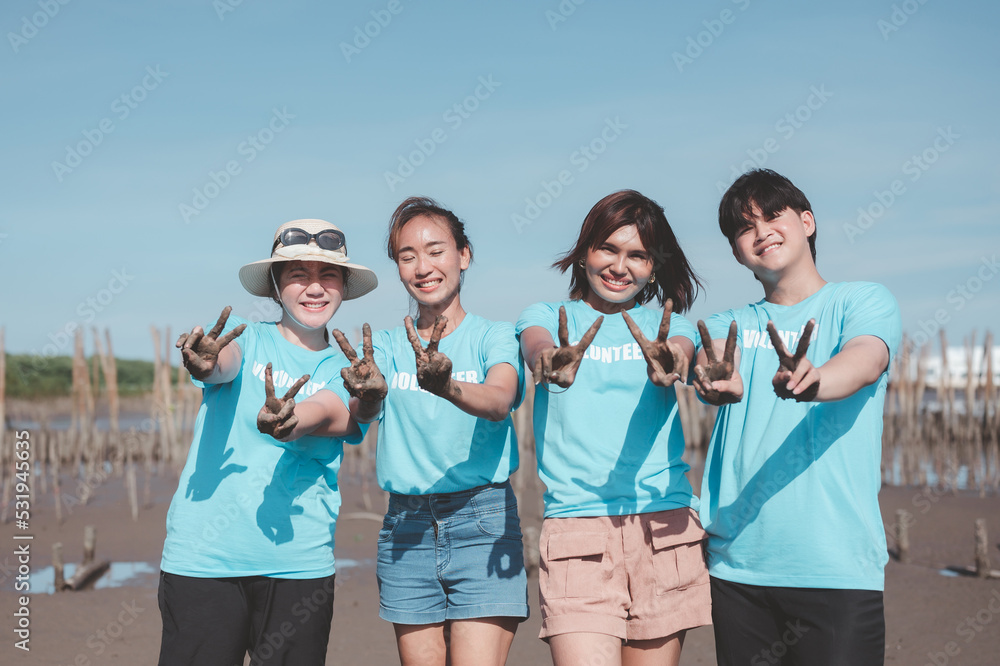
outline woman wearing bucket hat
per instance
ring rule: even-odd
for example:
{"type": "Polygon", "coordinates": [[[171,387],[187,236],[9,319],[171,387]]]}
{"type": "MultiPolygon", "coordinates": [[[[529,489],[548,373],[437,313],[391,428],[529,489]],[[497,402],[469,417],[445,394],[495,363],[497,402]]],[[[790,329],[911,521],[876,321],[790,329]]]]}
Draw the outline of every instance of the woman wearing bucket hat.
{"type": "Polygon", "coordinates": [[[188,457],[168,513],[158,597],[163,623],[160,665],[242,664],[248,652],[252,663],[323,664],[331,627],[335,570],[333,534],[340,503],[337,476],[345,442],[360,442],[360,433],[346,406],[349,396],[342,386],[327,386],[313,379],[331,376],[349,363],[340,351],[329,345],[326,327],[342,301],[359,297],[377,287],[377,279],[371,270],[349,262],[343,231],[323,220],[298,220],[281,225],[275,234],[270,258],[243,266],[238,276],[249,293],[274,299],[283,309],[278,322],[253,323],[230,315],[228,306],[208,334],[199,326],[178,340],[184,364],[204,393],[188,457]],[[289,401],[299,391],[303,395],[322,394],[327,418],[312,436],[281,443],[257,430],[259,406],[289,401]],[[274,387],[288,388],[283,400],[274,398],[274,387]],[[310,599],[309,612],[303,614],[301,600],[310,599]]]}
{"type": "MultiPolygon", "coordinates": [[[[416,323],[408,316],[403,327],[365,335],[360,358],[337,331],[333,332],[353,365],[341,372],[351,396],[350,409],[360,423],[378,419],[377,470],[380,486],[390,493],[389,507],[379,537],[377,567],[381,617],[393,623],[402,665],[504,664],[518,623],[528,616],[526,577],[516,500],[507,478],[518,466],[517,445],[510,413],[522,397],[524,375],[513,328],[508,322],[492,322],[464,311],[460,298],[462,278],[472,259],[472,248],[462,221],[430,199],[409,197],[393,213],[387,245],[388,255],[397,265],[401,282],[418,306],[416,323]]],[[[301,403],[296,433],[309,431],[317,416],[305,408],[313,399],[301,403]]]]}

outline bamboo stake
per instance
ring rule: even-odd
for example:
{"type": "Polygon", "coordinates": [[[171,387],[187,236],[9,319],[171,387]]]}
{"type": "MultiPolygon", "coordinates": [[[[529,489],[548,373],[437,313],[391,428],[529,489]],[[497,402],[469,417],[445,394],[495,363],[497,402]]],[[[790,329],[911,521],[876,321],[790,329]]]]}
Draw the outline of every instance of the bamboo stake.
{"type": "Polygon", "coordinates": [[[53,551],[54,587],[54,591],[58,592],[62,591],[65,583],[64,572],[64,565],[62,557],[62,544],[57,542],[53,544],[53,551]]]}
{"type": "Polygon", "coordinates": [[[73,576],[63,584],[63,589],[81,590],[110,568],[110,561],[96,562],[94,558],[96,547],[96,527],[88,524],[85,528],[83,561],[75,570],[73,576]]]}
{"type": "Polygon", "coordinates": [[[58,436],[53,437],[50,433],[49,440],[49,447],[50,470],[52,477],[52,484],[57,525],[61,525],[63,521],[62,510],[62,499],[60,479],[60,465],[58,440],[58,436]]]}
{"type": "Polygon", "coordinates": [[[8,474],[13,477],[14,469],[13,465],[8,465],[5,460],[6,448],[5,442],[7,426],[6,405],[6,364],[5,341],[5,329],[0,326],[0,482],[4,487],[2,518],[2,522],[6,524],[7,504],[9,497],[6,492],[9,487],[8,474]]]}
{"type": "Polygon", "coordinates": [[[976,547],[975,551],[976,569],[977,577],[984,578],[990,577],[990,570],[989,545],[985,518],[975,520],[975,539],[976,547]]]}
{"type": "Polygon", "coordinates": [[[902,563],[906,563],[910,561],[909,552],[910,544],[908,530],[910,519],[910,515],[905,509],[898,509],[896,515],[897,558],[902,563]]]}
{"type": "MultiPolygon", "coordinates": [[[[6,406],[6,365],[5,342],[5,332],[4,327],[0,327],[0,461],[2,461],[3,454],[6,450],[5,445],[5,440],[7,427],[6,406]]],[[[3,470],[7,469],[7,465],[3,465],[3,470]]],[[[4,473],[0,470],[0,476],[4,473]]]]}

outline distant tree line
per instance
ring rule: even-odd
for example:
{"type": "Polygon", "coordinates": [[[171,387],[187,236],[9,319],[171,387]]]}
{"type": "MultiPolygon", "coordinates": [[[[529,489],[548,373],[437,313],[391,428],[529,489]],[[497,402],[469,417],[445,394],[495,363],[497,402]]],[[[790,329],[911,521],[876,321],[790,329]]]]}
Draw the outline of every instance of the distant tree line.
{"type": "MultiPolygon", "coordinates": [[[[72,392],[72,372],[73,358],[68,356],[8,355],[6,361],[6,393],[8,398],[36,398],[70,396],[72,392]]],[[[153,390],[154,365],[151,361],[116,359],[119,393],[123,396],[144,394],[153,390]]],[[[100,391],[104,390],[105,381],[102,373],[97,370],[98,366],[92,356],[88,361],[92,385],[100,391]]],[[[171,375],[171,384],[176,384],[176,367],[171,375]]]]}

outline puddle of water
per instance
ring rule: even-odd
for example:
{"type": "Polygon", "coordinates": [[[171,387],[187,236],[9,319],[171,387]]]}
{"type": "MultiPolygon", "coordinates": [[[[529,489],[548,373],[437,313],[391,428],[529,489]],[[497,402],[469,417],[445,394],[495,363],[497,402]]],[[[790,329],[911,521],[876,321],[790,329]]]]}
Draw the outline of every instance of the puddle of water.
{"type": "MultiPolygon", "coordinates": [[[[98,589],[121,587],[127,585],[150,586],[155,587],[159,569],[146,562],[114,562],[106,572],[94,583],[93,588],[98,589]]],[[[51,594],[55,592],[54,585],[54,567],[48,566],[33,572],[30,577],[30,591],[36,593],[51,594]]],[[[76,565],[68,562],[64,567],[64,578],[69,579],[75,571],[76,565]]]]}
{"type": "Polygon", "coordinates": [[[959,577],[960,574],[954,571],[946,569],[941,569],[938,573],[943,576],[950,577],[959,577]]]}
{"type": "MultiPolygon", "coordinates": [[[[146,562],[113,562],[108,570],[93,584],[93,589],[102,589],[129,586],[154,587],[158,586],[159,567],[146,562]]],[[[29,581],[30,591],[33,593],[54,594],[54,568],[49,566],[31,573],[29,581]]],[[[337,571],[373,564],[373,560],[367,559],[362,561],[345,558],[336,558],[337,571]]],[[[69,580],[75,571],[76,565],[68,562],[64,567],[64,577],[69,580]]]]}

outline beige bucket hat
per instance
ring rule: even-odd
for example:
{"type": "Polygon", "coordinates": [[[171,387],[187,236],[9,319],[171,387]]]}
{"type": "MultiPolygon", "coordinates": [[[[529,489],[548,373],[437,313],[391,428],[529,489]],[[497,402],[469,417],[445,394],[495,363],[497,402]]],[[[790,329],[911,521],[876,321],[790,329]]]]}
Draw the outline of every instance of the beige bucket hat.
{"type": "Polygon", "coordinates": [[[317,261],[342,266],[347,271],[346,288],[342,300],[350,300],[363,296],[377,287],[378,281],[374,272],[366,267],[349,262],[346,244],[335,250],[326,250],[318,246],[315,239],[310,239],[308,244],[284,246],[279,239],[283,232],[290,228],[300,229],[310,234],[316,234],[325,230],[333,230],[343,234],[337,226],[327,221],[316,219],[299,219],[282,224],[274,234],[274,248],[269,259],[261,260],[244,265],[239,272],[240,281],[246,290],[255,296],[268,297],[271,291],[271,267],[274,263],[292,261],[317,261]]]}

